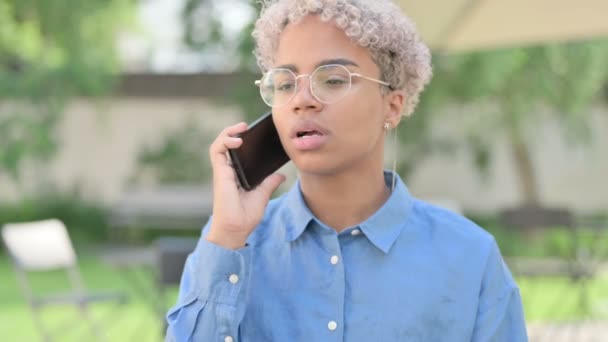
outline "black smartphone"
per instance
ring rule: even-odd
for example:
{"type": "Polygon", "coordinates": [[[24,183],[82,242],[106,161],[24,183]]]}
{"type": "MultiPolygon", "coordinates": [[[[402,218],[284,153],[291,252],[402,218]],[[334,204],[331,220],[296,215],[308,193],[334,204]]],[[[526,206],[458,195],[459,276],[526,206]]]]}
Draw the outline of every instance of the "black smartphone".
{"type": "Polygon", "coordinates": [[[249,126],[248,130],[238,135],[243,141],[242,145],[236,149],[229,149],[228,151],[239,182],[242,188],[249,192],[262,182],[265,178],[273,173],[290,160],[283,147],[272,119],[272,113],[271,111],[264,114],[249,126]]]}

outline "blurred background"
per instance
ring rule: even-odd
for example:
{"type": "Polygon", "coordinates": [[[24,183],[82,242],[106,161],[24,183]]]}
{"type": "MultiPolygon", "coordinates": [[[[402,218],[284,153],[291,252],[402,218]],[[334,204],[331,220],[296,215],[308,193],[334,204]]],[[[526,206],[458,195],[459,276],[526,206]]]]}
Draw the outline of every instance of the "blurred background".
{"type": "MultiPolygon", "coordinates": [[[[181,268],[211,210],[210,168],[207,155],[208,145],[224,126],[243,120],[251,122],[266,109],[253,83],[260,76],[253,57],[252,26],[260,6],[251,0],[0,0],[0,223],[4,245],[0,252],[0,341],[77,341],[93,338],[117,341],[158,341],[164,336],[163,314],[175,301],[181,268]]],[[[399,126],[398,170],[415,196],[466,215],[494,235],[521,288],[531,341],[608,341],[608,58],[608,1],[531,0],[428,1],[400,0],[399,5],[412,17],[433,52],[434,77],[414,115],[399,126]]],[[[285,191],[296,177],[294,166],[286,165],[287,183],[279,192],[285,191]]]]}

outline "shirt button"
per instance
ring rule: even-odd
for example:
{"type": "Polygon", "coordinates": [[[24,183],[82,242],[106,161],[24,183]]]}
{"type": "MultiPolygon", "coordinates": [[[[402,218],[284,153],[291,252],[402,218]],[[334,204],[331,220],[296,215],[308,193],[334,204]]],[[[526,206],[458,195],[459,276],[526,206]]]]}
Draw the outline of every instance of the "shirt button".
{"type": "Polygon", "coordinates": [[[230,283],[234,284],[238,283],[239,279],[238,275],[234,274],[233,274],[229,276],[229,279],[230,283]]]}
{"type": "Polygon", "coordinates": [[[334,321],[330,321],[328,324],[328,329],[331,331],[333,331],[337,329],[337,323],[334,321]]]}
{"type": "Polygon", "coordinates": [[[357,235],[361,234],[361,231],[359,229],[355,229],[351,231],[351,235],[353,236],[357,236],[357,235]]]}
{"type": "Polygon", "coordinates": [[[336,265],[338,263],[339,259],[339,257],[335,255],[331,257],[330,260],[330,261],[332,265],[336,265]]]}
{"type": "Polygon", "coordinates": [[[224,339],[225,342],[233,342],[233,338],[230,336],[226,336],[224,339]]]}

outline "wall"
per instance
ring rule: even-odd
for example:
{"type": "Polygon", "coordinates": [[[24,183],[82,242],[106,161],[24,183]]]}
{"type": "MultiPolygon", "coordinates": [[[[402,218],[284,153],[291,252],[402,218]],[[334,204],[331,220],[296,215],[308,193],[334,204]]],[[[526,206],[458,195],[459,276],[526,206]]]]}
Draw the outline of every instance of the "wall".
{"type": "MultiPolygon", "coordinates": [[[[96,104],[82,100],[74,102],[69,108],[60,126],[59,133],[62,140],[62,146],[55,160],[45,167],[43,177],[47,177],[60,187],[68,188],[74,184],[80,184],[87,195],[111,204],[119,199],[133,170],[137,154],[144,145],[161,143],[166,134],[193,119],[209,134],[215,135],[225,126],[239,121],[241,117],[238,108],[219,107],[208,100],[191,97],[172,98],[130,97],[119,97],[96,104]]],[[[588,148],[565,146],[558,127],[549,121],[538,131],[539,139],[532,151],[540,186],[542,201],[548,205],[567,206],[580,211],[608,211],[608,110],[596,108],[593,113],[595,142],[588,148]]],[[[516,204],[520,197],[508,148],[504,141],[499,141],[494,152],[494,162],[491,166],[488,181],[484,181],[470,161],[470,157],[464,153],[452,156],[436,156],[424,161],[406,181],[412,193],[417,196],[480,212],[489,212],[516,204]]],[[[0,178],[0,200],[13,200],[22,195],[10,181],[0,178]]],[[[455,126],[458,115],[451,115],[437,124],[436,130],[449,130],[455,126]]],[[[285,167],[289,175],[288,184],[295,179],[294,167],[285,167]]],[[[36,174],[28,173],[25,178],[27,184],[35,184],[36,174]]],[[[207,153],[208,146],[201,146],[201,153],[207,153]]]]}

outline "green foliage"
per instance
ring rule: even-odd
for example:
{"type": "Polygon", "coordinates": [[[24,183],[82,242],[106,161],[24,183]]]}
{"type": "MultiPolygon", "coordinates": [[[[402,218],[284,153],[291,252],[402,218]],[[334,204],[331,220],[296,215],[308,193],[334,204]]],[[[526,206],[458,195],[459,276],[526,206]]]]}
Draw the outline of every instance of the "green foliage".
{"type": "Polygon", "coordinates": [[[58,139],[54,131],[67,102],[75,96],[99,96],[107,93],[114,84],[117,67],[115,47],[117,33],[121,25],[129,20],[134,2],[130,0],[5,0],[0,3],[0,88],[0,143],[3,147],[0,151],[0,175],[5,173],[17,180],[23,160],[44,161],[49,159],[57,149],[58,139]]]}
{"type": "Polygon", "coordinates": [[[183,41],[190,47],[201,52],[210,51],[221,51],[230,56],[236,58],[238,68],[242,70],[251,71],[256,70],[256,64],[252,53],[254,49],[254,42],[251,35],[253,30],[254,20],[261,8],[256,0],[187,0],[182,13],[182,17],[184,29],[183,41]],[[238,3],[256,13],[238,34],[229,34],[225,28],[224,15],[223,17],[222,6],[238,3]]]}
{"type": "Polygon", "coordinates": [[[243,72],[247,80],[236,84],[233,90],[220,99],[215,100],[221,104],[239,105],[245,115],[245,121],[252,122],[269,109],[261,99],[259,93],[259,88],[252,83],[260,76],[253,53],[254,47],[254,41],[251,35],[254,25],[254,20],[261,7],[253,0],[241,0],[242,4],[251,7],[252,11],[256,13],[238,34],[231,38],[223,28],[223,17],[219,15],[221,11],[218,6],[222,0],[187,0],[182,15],[184,30],[183,40],[190,47],[203,53],[207,51],[221,51],[235,58],[238,71],[243,72]]]}
{"type": "Polygon", "coordinates": [[[519,105],[525,110],[532,104],[544,104],[556,109],[562,114],[571,114],[580,110],[597,94],[605,83],[608,66],[606,59],[608,52],[608,43],[604,41],[584,41],[580,42],[553,44],[523,48],[515,48],[448,56],[438,56],[435,66],[436,79],[431,91],[448,91],[456,101],[469,102],[487,99],[498,102],[508,107],[518,109],[519,105]]]}
{"type": "Polygon", "coordinates": [[[59,117],[56,111],[49,112],[47,115],[39,115],[25,114],[30,112],[15,111],[9,114],[5,113],[0,113],[0,148],[0,173],[1,175],[2,169],[15,179],[17,179],[21,160],[26,156],[30,158],[43,161],[48,159],[56,150],[56,139],[49,128],[55,126],[59,117]]]}
{"type": "Polygon", "coordinates": [[[423,94],[416,113],[399,126],[399,136],[401,141],[399,169],[403,175],[412,170],[418,162],[432,154],[452,154],[462,150],[472,155],[472,161],[485,176],[492,161],[492,151],[497,138],[504,137],[529,145],[540,138],[537,134],[540,124],[545,122],[547,109],[562,126],[566,140],[574,142],[591,142],[587,108],[600,93],[608,78],[608,41],[586,41],[519,48],[514,48],[459,54],[434,55],[434,78],[423,94]],[[431,131],[434,122],[446,119],[449,108],[467,108],[466,116],[458,119],[458,124],[453,128],[459,132],[451,137],[439,136],[431,131]]]}
{"type": "MultiPolygon", "coordinates": [[[[162,304],[166,310],[177,301],[177,288],[169,288],[164,301],[159,301],[160,295],[157,295],[154,274],[148,267],[140,265],[131,265],[127,268],[114,267],[100,258],[103,250],[91,251],[90,246],[75,244],[78,263],[85,287],[93,292],[116,292],[123,293],[129,298],[126,304],[117,306],[115,302],[97,302],[90,306],[90,315],[93,320],[101,324],[104,340],[116,342],[145,341],[163,341],[163,322],[158,311],[158,305],[162,304]]],[[[6,256],[0,254],[0,277],[2,284],[0,295],[0,320],[1,324],[0,341],[40,341],[42,338],[33,318],[31,309],[26,302],[25,295],[18,282],[11,263],[6,256]]],[[[88,323],[82,316],[82,312],[76,306],[59,305],[47,307],[41,310],[42,324],[51,333],[53,341],[76,342],[100,340],[100,337],[93,334],[88,323]]],[[[37,295],[49,295],[70,291],[70,284],[64,271],[29,272],[28,278],[33,291],[37,295]]]]}
{"type": "Polygon", "coordinates": [[[472,215],[466,217],[473,217],[475,222],[493,235],[501,249],[501,253],[506,257],[520,257],[543,258],[549,257],[565,259],[573,258],[577,251],[587,253],[586,257],[590,256],[595,259],[608,260],[608,233],[600,227],[608,227],[608,218],[603,218],[596,220],[600,229],[587,226],[584,222],[578,223],[574,231],[565,227],[554,226],[534,231],[527,231],[507,227],[495,217],[484,217],[472,215]]]}
{"type": "Polygon", "coordinates": [[[136,171],[130,182],[134,183],[142,183],[150,180],[156,183],[167,184],[200,184],[210,181],[210,163],[208,157],[207,149],[211,141],[211,137],[200,129],[194,122],[190,122],[173,132],[169,133],[162,144],[156,147],[147,146],[139,153],[136,171]]]}
{"type": "Polygon", "coordinates": [[[452,145],[469,151],[476,166],[485,174],[492,161],[492,152],[498,139],[505,138],[511,145],[516,173],[520,181],[520,189],[525,203],[539,204],[538,187],[530,147],[543,140],[538,133],[541,124],[546,123],[549,118],[558,122],[561,126],[566,140],[571,143],[588,143],[592,141],[588,108],[601,93],[602,88],[608,81],[608,40],[597,40],[544,45],[522,48],[514,48],[454,55],[437,55],[434,63],[435,77],[429,88],[423,95],[422,103],[417,114],[432,120],[440,120],[446,117],[442,114],[449,105],[453,108],[464,106],[468,109],[466,115],[457,121],[463,139],[454,141],[452,145]]]}
{"type": "Polygon", "coordinates": [[[89,241],[105,239],[108,227],[108,215],[107,210],[103,205],[94,202],[83,197],[77,188],[70,191],[64,192],[56,190],[49,190],[38,195],[24,198],[15,203],[0,203],[0,226],[5,223],[14,222],[21,222],[41,220],[52,218],[56,218],[62,220],[65,224],[73,240],[83,241],[89,241]]]}
{"type": "Polygon", "coordinates": [[[436,55],[434,61],[435,76],[432,83],[423,95],[423,99],[417,115],[441,117],[441,113],[449,106],[468,104],[476,104],[475,110],[482,111],[482,115],[472,115],[476,118],[482,117],[483,121],[462,119],[466,138],[482,164],[487,164],[488,153],[482,149],[490,149],[497,136],[501,134],[511,135],[529,143],[538,139],[536,133],[543,118],[543,110],[548,109],[562,125],[566,137],[573,141],[590,141],[590,134],[587,108],[600,93],[608,78],[608,43],[604,40],[554,44],[522,48],[514,48],[454,55],[436,55]]]}
{"type": "Polygon", "coordinates": [[[222,22],[222,18],[214,13],[216,9],[216,3],[211,0],[188,0],[185,4],[182,14],[184,25],[184,35],[183,40],[190,47],[198,49],[208,49],[213,45],[219,45],[223,43],[222,22]],[[204,22],[205,26],[201,26],[199,22],[204,22]]]}

